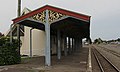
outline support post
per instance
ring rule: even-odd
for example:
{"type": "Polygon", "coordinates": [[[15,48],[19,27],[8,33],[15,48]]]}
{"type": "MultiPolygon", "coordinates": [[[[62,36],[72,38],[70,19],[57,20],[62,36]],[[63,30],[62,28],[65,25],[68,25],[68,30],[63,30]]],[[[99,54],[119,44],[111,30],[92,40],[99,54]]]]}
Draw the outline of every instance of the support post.
{"type": "Polygon", "coordinates": [[[67,39],[68,38],[64,37],[64,55],[67,56],[67,39]]]}
{"type": "Polygon", "coordinates": [[[77,37],[76,42],[76,48],[78,52],[79,46],[79,39],[77,37]]]}
{"type": "MultiPolygon", "coordinates": [[[[56,49],[57,59],[58,57],[58,38],[56,33],[55,37],[56,39],[56,49]]],[[[57,34],[57,31],[56,32],[57,34]]]]}
{"type": "Polygon", "coordinates": [[[32,57],[32,27],[30,30],[30,57],[32,57]]]}
{"type": "Polygon", "coordinates": [[[57,55],[58,59],[61,59],[61,49],[60,46],[61,48],[60,43],[60,39],[61,41],[60,36],[60,31],[58,29],[57,34],[57,53],[58,51],[57,55]]]}
{"type": "Polygon", "coordinates": [[[77,42],[77,46],[79,50],[80,47],[80,39],[78,37],[77,42]]]}
{"type": "Polygon", "coordinates": [[[70,37],[68,37],[68,51],[70,55],[71,53],[71,46],[70,41],[70,37]]]}
{"type": "Polygon", "coordinates": [[[74,39],[72,37],[72,52],[74,52],[74,39]]]}
{"type": "Polygon", "coordinates": [[[50,47],[50,28],[49,19],[48,21],[49,17],[48,10],[46,10],[46,18],[45,16],[46,20],[45,28],[46,38],[46,42],[45,55],[45,65],[50,66],[51,66],[51,60],[50,47]]]}
{"type": "Polygon", "coordinates": [[[77,39],[75,37],[74,42],[74,51],[76,51],[77,47],[77,39]]]}

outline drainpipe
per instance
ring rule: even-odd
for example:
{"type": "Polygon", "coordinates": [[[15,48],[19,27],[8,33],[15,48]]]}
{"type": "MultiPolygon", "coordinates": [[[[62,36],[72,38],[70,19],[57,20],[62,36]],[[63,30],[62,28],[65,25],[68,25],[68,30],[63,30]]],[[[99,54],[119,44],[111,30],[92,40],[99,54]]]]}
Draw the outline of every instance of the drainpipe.
{"type": "Polygon", "coordinates": [[[32,32],[33,28],[31,28],[30,31],[30,57],[32,57],[32,32]]]}
{"type": "Polygon", "coordinates": [[[15,24],[11,24],[10,27],[10,42],[12,45],[12,37],[13,39],[12,30],[12,26],[15,24]]]}

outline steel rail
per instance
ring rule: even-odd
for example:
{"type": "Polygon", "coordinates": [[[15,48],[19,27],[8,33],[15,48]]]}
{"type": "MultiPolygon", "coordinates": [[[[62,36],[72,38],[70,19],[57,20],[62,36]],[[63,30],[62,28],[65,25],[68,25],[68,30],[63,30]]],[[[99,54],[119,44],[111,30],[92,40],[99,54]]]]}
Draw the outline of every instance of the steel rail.
{"type": "Polygon", "coordinates": [[[99,67],[100,67],[101,72],[105,72],[102,65],[101,64],[99,59],[98,58],[98,57],[94,51],[93,52],[93,53],[97,62],[99,67]]]}
{"type": "Polygon", "coordinates": [[[104,50],[118,57],[120,57],[120,54],[119,53],[114,51],[101,46],[97,46],[104,50]]]}
{"type": "Polygon", "coordinates": [[[106,55],[104,55],[96,49],[94,48],[106,61],[118,72],[120,72],[120,71],[110,60],[106,57],[104,56],[106,55]]]}

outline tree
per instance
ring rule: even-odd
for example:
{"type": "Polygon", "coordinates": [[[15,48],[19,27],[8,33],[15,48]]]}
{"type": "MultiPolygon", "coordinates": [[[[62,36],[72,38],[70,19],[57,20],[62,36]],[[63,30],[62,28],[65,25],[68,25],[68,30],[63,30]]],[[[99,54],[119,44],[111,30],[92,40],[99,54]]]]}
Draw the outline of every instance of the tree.
{"type": "Polygon", "coordinates": [[[120,38],[118,38],[117,41],[120,42],[120,38]]]}
{"type": "Polygon", "coordinates": [[[17,49],[18,51],[18,40],[17,39],[13,39],[13,43],[11,45],[10,40],[10,38],[8,37],[2,36],[0,39],[0,66],[3,65],[7,65],[16,64],[20,63],[21,59],[21,57],[19,55],[17,49]]]}
{"type": "Polygon", "coordinates": [[[103,42],[104,41],[100,38],[94,40],[94,44],[99,44],[103,42]]]}

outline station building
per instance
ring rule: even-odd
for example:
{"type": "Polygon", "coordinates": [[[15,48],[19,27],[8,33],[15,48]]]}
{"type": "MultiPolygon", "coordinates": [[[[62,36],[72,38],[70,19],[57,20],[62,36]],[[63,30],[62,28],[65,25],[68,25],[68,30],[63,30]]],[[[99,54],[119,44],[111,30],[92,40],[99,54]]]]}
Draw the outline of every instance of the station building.
{"type": "Polygon", "coordinates": [[[21,29],[19,30],[21,31],[20,36],[22,43],[22,47],[21,45],[20,51],[21,55],[38,56],[44,56],[45,58],[45,64],[49,66],[51,65],[51,56],[52,54],[56,54],[58,59],[61,59],[62,54],[63,55],[67,56],[69,54],[78,50],[82,47],[82,39],[85,38],[90,39],[90,18],[91,16],[86,15],[79,13],[74,12],[59,8],[48,5],[46,5],[42,7],[33,11],[30,10],[26,8],[23,11],[22,15],[19,17],[12,20],[14,25],[20,25],[21,29]]]}

